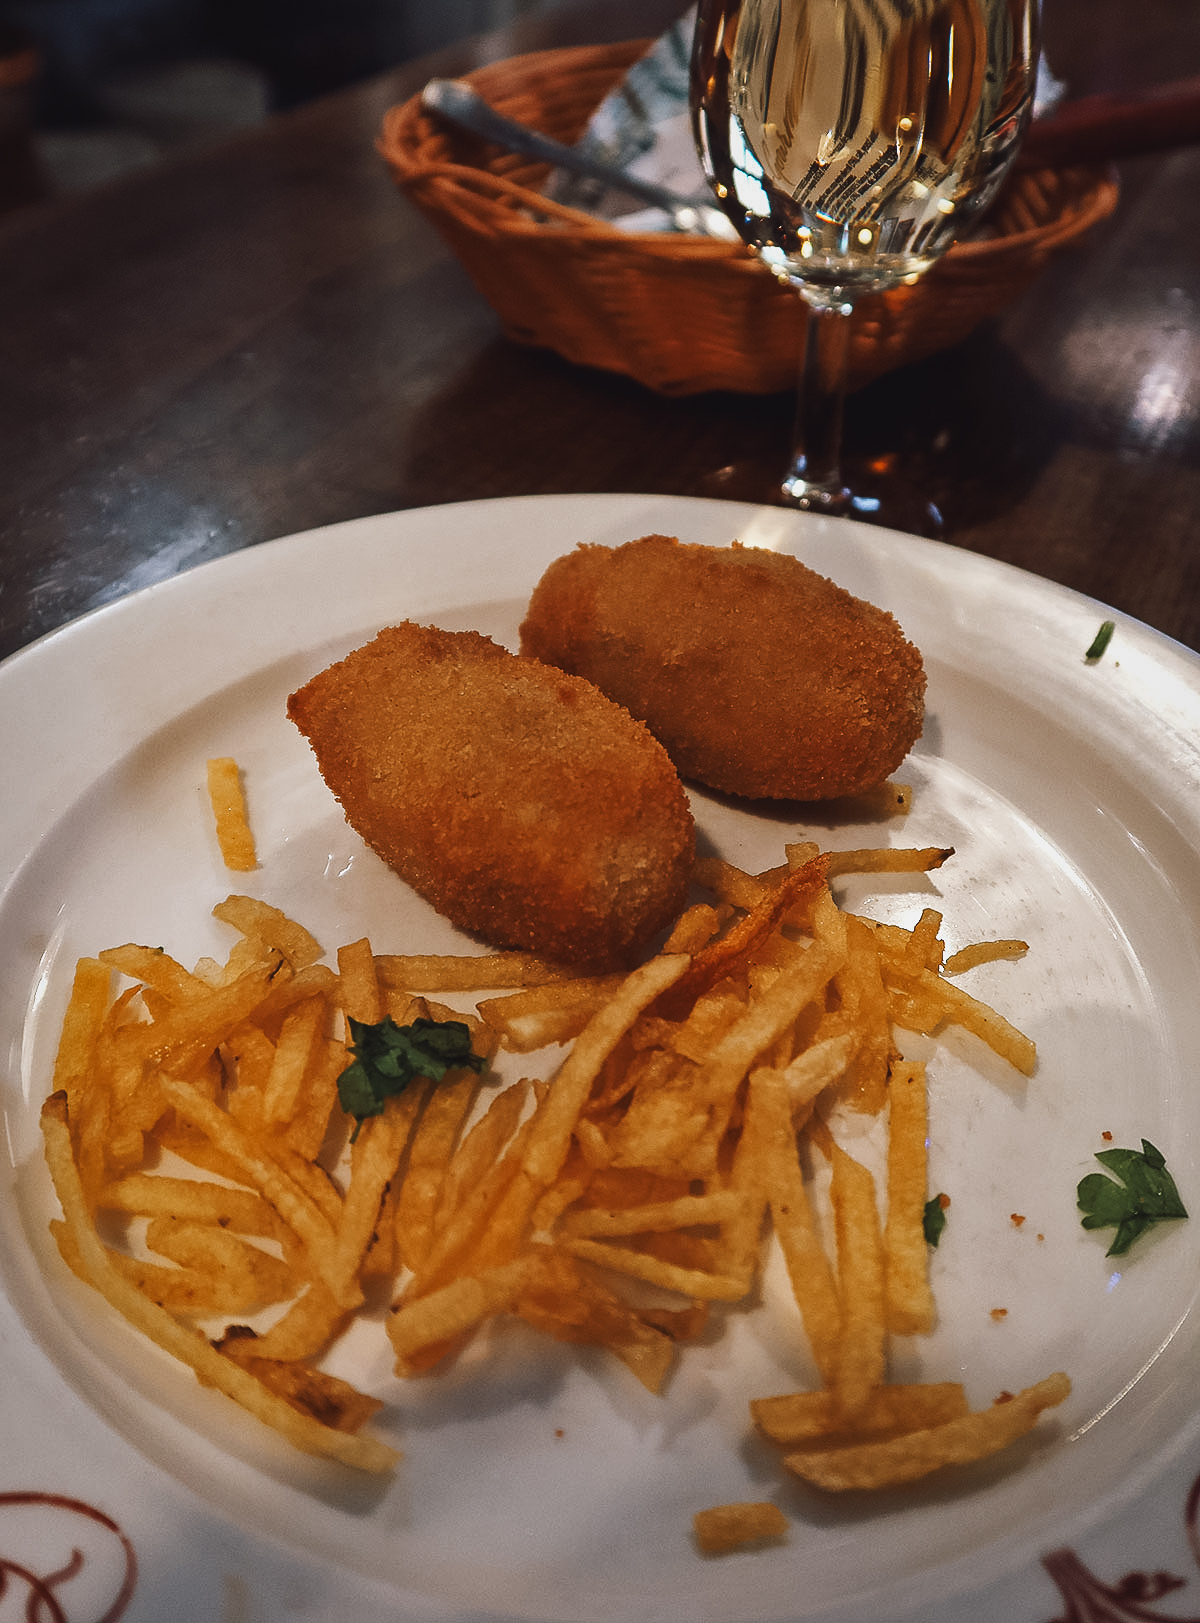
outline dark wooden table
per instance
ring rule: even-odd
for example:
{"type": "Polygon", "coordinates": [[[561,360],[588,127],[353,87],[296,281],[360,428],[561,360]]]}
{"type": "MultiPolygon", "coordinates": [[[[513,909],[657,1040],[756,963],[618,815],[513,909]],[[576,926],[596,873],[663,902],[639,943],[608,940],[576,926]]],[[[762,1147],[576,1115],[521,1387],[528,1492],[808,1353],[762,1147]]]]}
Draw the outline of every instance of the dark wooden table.
{"type": "MultiPolygon", "coordinates": [[[[788,399],[710,395],[674,400],[504,340],[495,317],[432,230],[398,194],[372,146],[383,112],[435,72],[457,72],[522,50],[653,34],[682,9],[677,0],[582,0],[299,110],[226,143],[77,198],[31,209],[0,221],[0,655],[135,587],[264,539],[368,513],[453,500],[538,492],[611,491],[694,493],[722,463],[757,458],[769,473],[782,468],[791,424],[788,399]]],[[[852,398],[847,432],[857,448],[898,453],[944,509],[948,539],[1089,592],[1200,649],[1200,147],[1123,162],[1117,215],[1037,282],[1009,311],[954,350],[888,377],[852,398]]],[[[1140,89],[1200,71],[1200,8],[1188,0],[1047,0],[1047,54],[1074,94],[1140,89]]]]}

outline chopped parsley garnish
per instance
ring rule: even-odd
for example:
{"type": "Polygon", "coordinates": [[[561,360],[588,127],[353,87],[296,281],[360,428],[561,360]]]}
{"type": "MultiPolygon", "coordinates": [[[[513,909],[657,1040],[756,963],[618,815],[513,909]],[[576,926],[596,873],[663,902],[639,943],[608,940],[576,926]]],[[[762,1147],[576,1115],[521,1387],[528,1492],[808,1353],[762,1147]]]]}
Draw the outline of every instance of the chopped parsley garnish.
{"type": "Polygon", "coordinates": [[[1106,1256],[1123,1256],[1144,1232],[1158,1222],[1188,1217],[1171,1174],[1167,1171],[1163,1154],[1143,1138],[1141,1151],[1119,1148],[1097,1152],[1096,1159],[1115,1174],[1115,1179],[1100,1173],[1087,1174],[1077,1186],[1077,1200],[1085,1230],[1114,1226],[1117,1231],[1106,1256]]]}
{"type": "Polygon", "coordinates": [[[1101,624],[1097,633],[1084,657],[1087,662],[1094,663],[1102,657],[1110,642],[1115,630],[1115,622],[1111,620],[1105,620],[1101,624]]]}
{"type": "Polygon", "coordinates": [[[463,1021],[438,1021],[420,1016],[409,1025],[399,1028],[389,1016],[375,1025],[349,1019],[352,1041],[348,1049],[356,1057],[338,1078],[338,1096],[343,1110],[356,1118],[355,1136],[365,1119],[383,1113],[387,1099],[402,1093],[409,1083],[421,1076],[440,1083],[448,1071],[470,1069],[479,1074],[488,1062],[472,1051],[470,1029],[463,1021]]]}
{"type": "Polygon", "coordinates": [[[948,1201],[940,1194],[933,1197],[925,1203],[923,1214],[923,1230],[925,1239],[930,1246],[936,1248],[946,1225],[946,1208],[948,1201]]]}

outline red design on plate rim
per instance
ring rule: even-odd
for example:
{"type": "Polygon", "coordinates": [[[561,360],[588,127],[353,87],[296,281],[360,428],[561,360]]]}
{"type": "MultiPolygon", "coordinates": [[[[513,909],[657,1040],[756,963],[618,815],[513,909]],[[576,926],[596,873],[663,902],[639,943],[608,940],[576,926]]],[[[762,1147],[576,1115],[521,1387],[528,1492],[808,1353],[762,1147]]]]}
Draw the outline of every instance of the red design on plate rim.
{"type": "Polygon", "coordinates": [[[121,1551],[121,1575],[115,1596],[101,1613],[85,1618],[74,1618],[64,1607],[56,1595],[57,1588],[80,1573],[87,1562],[85,1555],[77,1546],[64,1566],[53,1572],[41,1573],[0,1552],[0,1601],[13,1583],[25,1585],[29,1591],[25,1613],[31,1623],[116,1623],[126,1611],[136,1589],[138,1576],[137,1558],[132,1543],[114,1520],[96,1507],[73,1497],[51,1493],[32,1492],[0,1492],[0,1510],[37,1507],[86,1519],[109,1532],[119,1543],[121,1551]]]}

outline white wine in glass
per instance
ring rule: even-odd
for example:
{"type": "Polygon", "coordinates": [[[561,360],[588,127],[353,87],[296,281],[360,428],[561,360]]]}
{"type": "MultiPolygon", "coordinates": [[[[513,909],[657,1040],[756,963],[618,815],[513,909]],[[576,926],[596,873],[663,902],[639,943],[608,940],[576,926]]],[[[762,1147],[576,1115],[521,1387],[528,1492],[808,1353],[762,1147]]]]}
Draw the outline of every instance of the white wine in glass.
{"type": "Polygon", "coordinates": [[[931,267],[990,203],[1013,160],[1032,110],[1038,58],[1039,0],[699,0],[692,66],[691,100],[696,141],[709,184],[742,238],[779,277],[797,286],[809,309],[794,458],[780,495],[794,505],[830,513],[870,513],[879,503],[854,494],[841,473],[841,428],[850,315],[857,296],[909,282],[931,267]]]}

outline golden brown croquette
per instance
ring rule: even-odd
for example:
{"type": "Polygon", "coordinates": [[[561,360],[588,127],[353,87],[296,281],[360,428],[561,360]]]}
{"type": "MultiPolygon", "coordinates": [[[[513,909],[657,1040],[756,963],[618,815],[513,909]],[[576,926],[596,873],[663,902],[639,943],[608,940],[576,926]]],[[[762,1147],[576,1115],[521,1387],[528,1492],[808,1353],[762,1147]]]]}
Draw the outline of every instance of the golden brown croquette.
{"type": "Polygon", "coordinates": [[[453,633],[408,622],[384,630],[371,642],[319,674],[290,696],[287,713],[310,741],[322,774],[355,830],[388,864],[455,925],[499,946],[528,949],[566,963],[618,966],[672,919],[683,904],[694,855],[694,825],[685,793],[665,751],[644,726],[585,680],[514,655],[475,631],[453,633]]]}
{"type": "Polygon", "coordinates": [[[521,631],[521,652],[594,682],[606,695],[646,722],[684,777],[736,796],[821,800],[861,793],[882,783],[899,765],[922,731],[926,678],[921,657],[890,614],[852,595],[789,555],[737,545],[721,549],[650,535],[616,548],[585,545],[551,563],[535,589],[521,631]]]}

